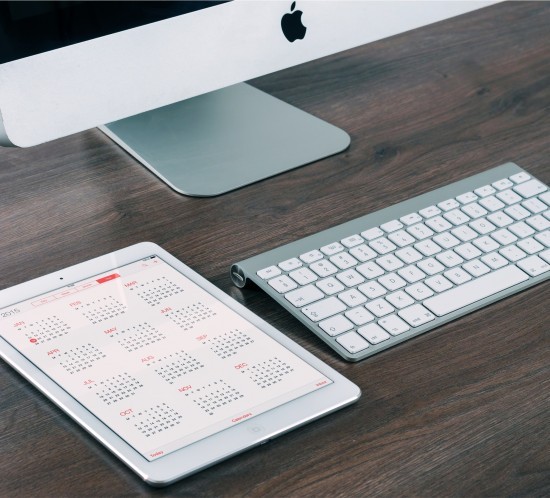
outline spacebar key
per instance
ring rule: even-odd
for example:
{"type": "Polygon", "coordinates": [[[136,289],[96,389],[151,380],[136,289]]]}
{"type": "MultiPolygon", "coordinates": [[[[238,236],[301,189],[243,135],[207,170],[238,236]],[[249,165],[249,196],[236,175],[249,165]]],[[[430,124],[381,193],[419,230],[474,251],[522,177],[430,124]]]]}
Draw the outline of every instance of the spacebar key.
{"type": "Polygon", "coordinates": [[[422,304],[439,317],[474,303],[501,291],[511,287],[528,279],[528,275],[517,267],[513,265],[509,265],[489,274],[483,276],[467,283],[456,287],[424,301],[422,304]]]}

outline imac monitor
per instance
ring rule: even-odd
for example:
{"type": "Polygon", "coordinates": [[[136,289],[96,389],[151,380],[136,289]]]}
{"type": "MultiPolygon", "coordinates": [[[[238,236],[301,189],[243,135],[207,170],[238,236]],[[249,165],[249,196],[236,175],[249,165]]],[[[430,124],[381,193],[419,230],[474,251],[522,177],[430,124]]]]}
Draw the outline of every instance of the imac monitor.
{"type": "Polygon", "coordinates": [[[243,83],[247,80],[486,6],[490,1],[397,1],[235,0],[227,2],[200,1],[136,2],[80,1],[0,2],[0,145],[32,146],[97,126],[170,186],[180,193],[199,196],[217,195],[341,151],[349,145],[349,135],[338,128],[243,83]]]}

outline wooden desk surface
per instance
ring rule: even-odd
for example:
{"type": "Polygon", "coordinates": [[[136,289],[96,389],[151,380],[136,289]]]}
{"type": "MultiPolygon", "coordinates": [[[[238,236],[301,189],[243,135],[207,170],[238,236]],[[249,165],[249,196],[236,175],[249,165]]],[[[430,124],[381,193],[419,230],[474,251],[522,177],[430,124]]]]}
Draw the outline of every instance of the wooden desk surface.
{"type": "Polygon", "coordinates": [[[253,81],[256,86],[350,131],[353,145],[342,154],[214,199],[185,198],[171,191],[96,129],[27,150],[0,149],[0,289],[143,240],[155,241],[362,387],[364,397],[355,405],[159,491],[148,487],[1,360],[0,365],[0,496],[100,496],[162,494],[192,496],[331,496],[550,495],[548,349],[550,286],[547,282],[357,364],[345,363],[259,290],[237,290],[228,279],[230,263],[511,160],[550,183],[550,3],[506,3],[253,81]]]}

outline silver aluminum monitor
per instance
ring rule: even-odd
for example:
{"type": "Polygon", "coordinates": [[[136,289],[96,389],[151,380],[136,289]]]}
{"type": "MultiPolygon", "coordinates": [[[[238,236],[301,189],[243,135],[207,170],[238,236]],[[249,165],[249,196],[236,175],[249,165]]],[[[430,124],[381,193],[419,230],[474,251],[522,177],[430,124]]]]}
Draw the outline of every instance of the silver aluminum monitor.
{"type": "MultiPolygon", "coordinates": [[[[200,196],[216,195],[339,152],[349,144],[348,134],[241,82],[482,7],[493,2],[479,1],[291,1],[235,0],[230,2],[122,2],[62,2],[56,19],[69,19],[69,31],[77,30],[73,23],[77,16],[67,16],[64,10],[78,3],[97,10],[93,15],[83,16],[105,25],[76,39],[64,39],[27,53],[12,53],[17,41],[28,47],[27,37],[33,30],[18,26],[54,2],[0,2],[0,144],[28,147],[97,126],[179,193],[200,196]],[[144,6],[157,10],[149,20],[119,27],[109,22],[118,15],[128,20],[127,10],[144,6]],[[193,7],[185,14],[159,14],[158,9],[178,4],[193,7]],[[117,14],[107,10],[116,4],[123,10],[117,14]]],[[[55,18],[45,16],[39,25],[46,26],[55,18]]]]}

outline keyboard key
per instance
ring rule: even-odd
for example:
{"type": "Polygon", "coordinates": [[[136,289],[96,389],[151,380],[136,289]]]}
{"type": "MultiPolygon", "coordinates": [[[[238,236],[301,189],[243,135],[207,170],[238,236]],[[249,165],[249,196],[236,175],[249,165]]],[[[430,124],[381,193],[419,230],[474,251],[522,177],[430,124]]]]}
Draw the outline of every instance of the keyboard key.
{"type": "Polygon", "coordinates": [[[417,263],[417,266],[428,275],[433,275],[440,272],[444,270],[445,268],[440,262],[433,258],[428,258],[417,263]]]}
{"type": "Polygon", "coordinates": [[[533,235],[535,232],[535,230],[523,222],[518,222],[508,227],[508,230],[518,237],[523,238],[533,235]]]}
{"type": "Polygon", "coordinates": [[[386,289],[377,282],[370,282],[362,285],[357,288],[370,299],[374,299],[383,295],[387,293],[386,289]]]}
{"type": "Polygon", "coordinates": [[[522,183],[530,179],[531,178],[528,174],[524,172],[520,172],[510,177],[510,180],[517,184],[522,183]]]}
{"type": "Polygon", "coordinates": [[[550,250],[545,250],[545,251],[539,254],[539,257],[543,259],[545,262],[550,264],[550,250]]]}
{"type": "Polygon", "coordinates": [[[364,237],[367,241],[371,241],[375,239],[384,235],[384,233],[380,228],[376,227],[371,229],[361,232],[361,236],[364,237]]]}
{"type": "Polygon", "coordinates": [[[520,205],[514,205],[509,207],[505,209],[504,208],[504,212],[516,220],[519,221],[527,217],[531,216],[531,215],[530,211],[529,211],[520,205]]]}
{"type": "Polygon", "coordinates": [[[350,268],[358,264],[358,261],[352,256],[346,252],[342,252],[332,256],[329,259],[332,263],[342,270],[350,268]]]}
{"type": "Polygon", "coordinates": [[[378,279],[378,282],[388,289],[390,291],[396,290],[405,286],[406,282],[398,275],[394,273],[390,273],[383,276],[378,279]]]}
{"type": "Polygon", "coordinates": [[[326,277],[335,274],[338,270],[336,266],[329,261],[325,260],[321,260],[313,263],[308,267],[320,277],[326,277]]]}
{"type": "Polygon", "coordinates": [[[288,274],[290,277],[300,285],[306,285],[315,281],[318,280],[318,276],[307,268],[300,268],[293,271],[288,274]]]}
{"type": "Polygon", "coordinates": [[[486,264],[494,270],[498,269],[508,264],[508,261],[498,253],[493,252],[484,256],[479,259],[486,264]]]}
{"type": "Polygon", "coordinates": [[[353,329],[353,323],[344,316],[340,314],[330,318],[319,323],[320,328],[324,330],[327,334],[331,336],[335,336],[347,331],[353,329]]]}
{"type": "Polygon", "coordinates": [[[471,219],[468,215],[457,209],[448,212],[443,215],[444,217],[454,225],[457,226],[467,222],[471,219]]]}
{"type": "Polygon", "coordinates": [[[371,261],[363,264],[356,267],[356,270],[368,279],[372,279],[382,275],[386,272],[376,263],[371,261]]]}
{"type": "Polygon", "coordinates": [[[437,206],[438,207],[443,211],[449,211],[457,208],[461,205],[454,199],[448,199],[448,200],[438,203],[437,206]]]}
{"type": "Polygon", "coordinates": [[[550,264],[545,261],[537,256],[534,255],[517,262],[517,265],[524,270],[531,276],[537,276],[550,270],[550,264]]]}
{"type": "Polygon", "coordinates": [[[369,243],[369,246],[377,252],[378,254],[383,255],[388,253],[396,249],[396,246],[391,241],[384,237],[381,237],[369,243]]]}
{"type": "Polygon", "coordinates": [[[406,230],[418,240],[422,240],[427,238],[433,235],[435,233],[431,229],[422,223],[417,224],[409,227],[406,230]]]}
{"type": "Polygon", "coordinates": [[[471,260],[476,258],[482,254],[480,250],[470,243],[467,243],[460,246],[454,248],[454,251],[466,260],[471,260]]]}
{"type": "MultiPolygon", "coordinates": [[[[399,250],[394,253],[397,257],[405,263],[409,264],[413,263],[422,259],[422,254],[415,249],[410,247],[408,248],[399,250]]],[[[431,242],[429,241],[423,241],[421,244],[424,242],[431,242]]]]}
{"type": "Polygon", "coordinates": [[[361,244],[365,241],[364,240],[360,235],[356,234],[353,235],[345,238],[341,240],[341,244],[348,248],[351,248],[361,244]]]}
{"type": "Polygon", "coordinates": [[[350,249],[349,253],[359,261],[362,262],[368,261],[378,256],[376,252],[365,244],[360,245],[350,249]]]}
{"type": "Polygon", "coordinates": [[[275,266],[271,266],[269,267],[268,267],[258,271],[257,274],[260,278],[264,280],[268,280],[268,279],[282,274],[281,270],[277,267],[275,266]]]}
{"type": "Polygon", "coordinates": [[[455,268],[451,270],[444,273],[445,277],[452,282],[457,285],[464,283],[472,279],[471,275],[462,269],[460,268],[455,268]]]}
{"type": "Polygon", "coordinates": [[[344,246],[337,242],[332,243],[324,246],[320,248],[320,251],[324,254],[328,256],[334,255],[335,254],[344,250],[344,246]]]}
{"type": "Polygon", "coordinates": [[[437,207],[433,205],[419,211],[419,213],[422,217],[426,218],[430,218],[440,214],[441,210],[437,207]]]}
{"type": "Polygon", "coordinates": [[[377,259],[376,263],[387,271],[392,271],[402,267],[405,265],[402,261],[392,254],[390,254],[377,259]]]}
{"type": "Polygon", "coordinates": [[[522,250],[515,245],[509,245],[498,252],[511,262],[515,262],[522,259],[528,255],[522,250]]]}
{"type": "Polygon", "coordinates": [[[393,220],[388,222],[381,225],[380,226],[381,229],[387,233],[389,233],[394,232],[403,228],[403,224],[399,221],[397,220],[393,220]]]}
{"type": "Polygon", "coordinates": [[[282,294],[292,290],[298,287],[298,285],[286,275],[281,276],[272,278],[268,282],[269,285],[279,293],[282,294]]]}
{"type": "Polygon", "coordinates": [[[550,231],[546,231],[541,233],[534,236],[537,241],[538,241],[547,247],[550,247],[550,231]]]}
{"type": "Polygon", "coordinates": [[[384,298],[380,298],[366,304],[365,307],[375,315],[378,317],[384,316],[394,311],[394,307],[388,303],[384,298]]]}
{"type": "Polygon", "coordinates": [[[486,219],[478,219],[473,221],[468,225],[472,228],[477,232],[482,235],[484,235],[496,229],[496,226],[486,219]]]}
{"type": "Polygon", "coordinates": [[[488,210],[493,212],[501,209],[505,207],[504,203],[493,196],[489,196],[480,200],[479,203],[481,205],[488,210]]]}
{"type": "Polygon", "coordinates": [[[538,196],[538,198],[549,206],[550,206],[550,192],[545,192],[545,193],[538,196]]]}
{"type": "Polygon", "coordinates": [[[520,240],[517,244],[518,248],[519,247],[528,254],[534,254],[544,249],[544,246],[532,237],[526,239],[520,240]]]}
{"type": "Polygon", "coordinates": [[[402,277],[409,283],[414,283],[426,277],[425,273],[414,265],[410,265],[402,269],[398,270],[398,274],[402,277]]]}
{"type": "Polygon", "coordinates": [[[285,298],[292,304],[296,307],[301,307],[309,304],[325,297],[324,293],[314,285],[308,285],[286,293],[285,298]]]}
{"type": "Polygon", "coordinates": [[[508,189],[500,192],[496,194],[496,197],[505,203],[505,204],[510,205],[517,203],[523,200],[523,198],[512,190],[508,189]]]}
{"type": "Polygon", "coordinates": [[[493,239],[487,236],[484,236],[472,241],[473,244],[484,252],[489,253],[499,248],[500,244],[493,239]]]}
{"type": "Polygon", "coordinates": [[[292,258],[278,264],[278,266],[284,271],[288,271],[286,272],[293,270],[302,266],[302,262],[297,258],[292,258]]]}
{"type": "Polygon", "coordinates": [[[378,321],[378,324],[383,327],[386,331],[395,336],[410,330],[410,327],[401,319],[395,315],[390,315],[383,318],[378,321]]]}
{"type": "Polygon", "coordinates": [[[452,283],[448,280],[442,275],[438,275],[425,280],[424,283],[437,293],[440,293],[453,287],[452,283]]]}
{"type": "Polygon", "coordinates": [[[512,182],[506,178],[501,180],[500,180],[493,183],[492,184],[493,187],[498,190],[503,190],[509,188],[513,186],[512,182]]]}
{"type": "Polygon", "coordinates": [[[494,213],[488,216],[487,217],[488,220],[497,226],[501,228],[513,223],[514,221],[512,218],[505,213],[501,211],[501,212],[494,213]]]}
{"type": "Polygon", "coordinates": [[[451,268],[460,264],[464,262],[463,258],[453,251],[449,250],[437,255],[436,254],[436,259],[448,268],[451,268]]]}
{"type": "Polygon", "coordinates": [[[388,239],[395,243],[399,247],[404,247],[413,243],[416,241],[411,235],[401,229],[400,231],[395,232],[388,235],[388,239]]]}
{"type": "Polygon", "coordinates": [[[433,218],[425,221],[426,226],[427,226],[436,232],[442,232],[452,228],[452,225],[445,219],[441,216],[437,216],[433,218]]]}
{"type": "Polygon", "coordinates": [[[464,269],[474,277],[478,277],[485,274],[490,272],[490,268],[478,259],[474,259],[476,260],[469,261],[462,266],[463,270],[464,269]]]}
{"type": "Polygon", "coordinates": [[[414,300],[408,295],[402,291],[398,291],[393,293],[386,296],[385,299],[397,309],[401,309],[415,303],[414,300]]]}
{"type": "Polygon", "coordinates": [[[463,225],[451,230],[451,233],[462,241],[465,242],[469,241],[478,237],[478,234],[467,225],[463,225]]]}
{"type": "Polygon", "coordinates": [[[332,295],[342,291],[345,289],[344,285],[333,277],[329,277],[320,281],[315,284],[321,291],[328,295],[332,295]]]}
{"type": "Polygon", "coordinates": [[[439,235],[434,236],[432,240],[436,242],[437,244],[445,249],[449,249],[455,246],[460,244],[460,240],[450,233],[437,234],[439,235]]]}
{"type": "Polygon", "coordinates": [[[485,186],[478,188],[474,190],[474,193],[480,197],[486,197],[495,193],[496,191],[493,187],[489,185],[485,185],[485,186]]]}
{"type": "Polygon", "coordinates": [[[525,222],[538,231],[542,231],[547,229],[550,228],[550,221],[539,214],[526,219],[525,222]]]}
{"type": "Polygon", "coordinates": [[[465,193],[460,195],[456,197],[456,200],[460,202],[462,204],[467,204],[476,201],[478,198],[478,196],[472,192],[467,192],[465,193]]]}
{"type": "Polygon", "coordinates": [[[409,226],[421,221],[422,221],[422,218],[419,214],[415,213],[411,213],[409,214],[404,216],[400,218],[400,221],[405,225],[409,226]]]}
{"type": "Polygon", "coordinates": [[[345,285],[349,287],[353,287],[362,283],[366,280],[360,273],[352,269],[351,270],[347,270],[337,274],[336,277],[339,280],[345,285]]]}
{"type": "Polygon", "coordinates": [[[329,317],[345,311],[347,308],[345,304],[334,296],[332,296],[304,307],[300,310],[312,321],[317,322],[329,317]]]}
{"type": "Polygon", "coordinates": [[[433,291],[424,284],[422,283],[417,283],[406,288],[405,291],[416,300],[420,301],[433,295],[433,291]]]}
{"type": "Polygon", "coordinates": [[[437,295],[428,299],[423,303],[430,311],[438,316],[442,316],[474,303],[515,285],[528,279],[527,274],[512,264],[493,272],[485,275],[437,295]]]}
{"type": "Polygon", "coordinates": [[[314,250],[309,252],[308,252],[301,255],[299,257],[304,263],[309,264],[324,258],[322,257],[324,257],[322,253],[318,250],[314,250]]]}
{"type": "Polygon", "coordinates": [[[546,191],[547,187],[543,184],[537,180],[533,179],[519,185],[515,186],[513,190],[525,198],[529,198],[542,193],[546,191]]]}
{"type": "MultiPolygon", "coordinates": [[[[442,251],[441,247],[431,240],[425,240],[418,243],[413,246],[425,256],[429,257],[442,251]]],[[[409,262],[414,262],[413,260],[409,262]]]]}
{"type": "Polygon", "coordinates": [[[344,315],[356,325],[360,326],[365,324],[374,320],[376,318],[363,306],[359,306],[347,311],[344,315]]]}
{"type": "Polygon", "coordinates": [[[363,350],[369,347],[369,343],[363,338],[355,332],[349,332],[336,338],[336,341],[344,347],[348,351],[351,353],[355,353],[363,350]]]}
{"type": "Polygon", "coordinates": [[[536,214],[546,210],[547,209],[547,205],[540,200],[536,198],[533,197],[526,200],[521,203],[522,206],[528,209],[531,213],[536,214]]]}
{"type": "Polygon", "coordinates": [[[506,229],[502,229],[494,232],[489,235],[502,245],[506,245],[518,241],[517,237],[511,232],[506,229]]]}
{"type": "Polygon", "coordinates": [[[390,338],[390,335],[377,324],[373,323],[360,328],[356,331],[360,334],[372,344],[375,345],[386,340],[390,338]]]}
{"type": "Polygon", "coordinates": [[[338,298],[346,304],[349,308],[356,306],[366,303],[367,299],[364,294],[355,289],[351,289],[349,290],[338,294],[338,298]]]}
{"type": "Polygon", "coordinates": [[[474,203],[469,204],[464,206],[462,206],[461,210],[469,216],[474,219],[479,218],[488,214],[488,211],[480,205],[479,204],[474,202],[474,203]]]}
{"type": "Polygon", "coordinates": [[[417,327],[435,319],[435,316],[427,309],[423,306],[419,304],[415,304],[398,312],[399,316],[412,326],[417,327]]]}

